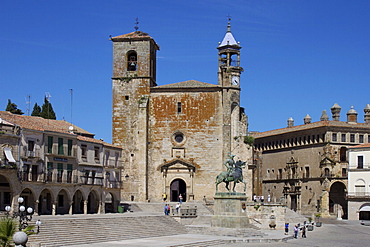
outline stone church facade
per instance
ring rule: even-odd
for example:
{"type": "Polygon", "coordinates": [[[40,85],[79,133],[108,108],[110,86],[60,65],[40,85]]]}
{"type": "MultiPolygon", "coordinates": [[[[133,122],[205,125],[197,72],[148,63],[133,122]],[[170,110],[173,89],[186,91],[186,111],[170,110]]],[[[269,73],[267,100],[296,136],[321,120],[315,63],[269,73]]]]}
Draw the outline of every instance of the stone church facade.
{"type": "MultiPolygon", "coordinates": [[[[113,109],[112,115],[113,125],[113,144],[123,147],[124,173],[122,200],[148,202],[162,201],[162,194],[167,194],[169,201],[177,201],[180,193],[186,201],[201,201],[205,198],[212,199],[215,192],[215,179],[218,174],[225,170],[223,163],[231,152],[236,155],[235,162],[239,159],[251,163],[251,151],[244,142],[244,138],[247,134],[247,118],[240,104],[240,76],[243,70],[240,64],[240,44],[236,42],[231,32],[229,23],[225,37],[217,48],[219,60],[218,73],[218,84],[213,84],[192,80],[165,85],[157,86],[156,79],[156,53],[160,48],[151,36],[140,31],[110,38],[113,43],[113,74],[112,81],[113,109]]],[[[245,169],[244,176],[245,180],[250,180],[249,169],[245,169]]],[[[251,192],[251,184],[247,191],[251,192]]]]}

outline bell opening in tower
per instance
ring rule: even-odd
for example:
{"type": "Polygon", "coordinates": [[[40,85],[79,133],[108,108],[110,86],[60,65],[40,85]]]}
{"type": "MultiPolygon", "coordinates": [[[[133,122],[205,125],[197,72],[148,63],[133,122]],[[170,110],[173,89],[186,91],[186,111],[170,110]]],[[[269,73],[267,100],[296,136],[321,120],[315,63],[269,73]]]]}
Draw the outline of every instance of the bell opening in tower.
{"type": "Polygon", "coordinates": [[[137,53],[135,51],[131,51],[127,53],[127,59],[128,57],[127,62],[128,60],[127,69],[129,71],[136,71],[137,69],[137,53]]]}

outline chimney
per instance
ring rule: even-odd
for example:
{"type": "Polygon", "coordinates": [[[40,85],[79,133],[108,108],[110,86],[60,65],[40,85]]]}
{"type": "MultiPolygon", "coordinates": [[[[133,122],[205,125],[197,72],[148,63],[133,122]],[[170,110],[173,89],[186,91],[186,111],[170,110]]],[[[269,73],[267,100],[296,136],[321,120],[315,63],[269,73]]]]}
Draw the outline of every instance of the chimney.
{"type": "Polygon", "coordinates": [[[370,124],[370,104],[367,104],[365,108],[364,109],[364,114],[365,112],[364,117],[364,121],[366,124],[370,124]]]}
{"type": "Polygon", "coordinates": [[[320,121],[328,121],[329,119],[328,115],[327,114],[325,109],[324,111],[323,109],[322,114],[320,118],[320,121]]]}
{"type": "Polygon", "coordinates": [[[332,116],[332,120],[335,121],[339,121],[340,119],[340,115],[341,107],[336,103],[332,106],[331,110],[332,116]]]}
{"type": "Polygon", "coordinates": [[[356,111],[355,111],[353,106],[351,106],[351,108],[347,113],[347,123],[357,123],[357,115],[358,115],[356,111]]]}
{"type": "Polygon", "coordinates": [[[294,121],[292,117],[290,117],[287,121],[287,127],[290,128],[294,126],[294,121]]]}
{"type": "Polygon", "coordinates": [[[310,124],[312,119],[309,115],[308,113],[304,119],[304,124],[310,124]]]}

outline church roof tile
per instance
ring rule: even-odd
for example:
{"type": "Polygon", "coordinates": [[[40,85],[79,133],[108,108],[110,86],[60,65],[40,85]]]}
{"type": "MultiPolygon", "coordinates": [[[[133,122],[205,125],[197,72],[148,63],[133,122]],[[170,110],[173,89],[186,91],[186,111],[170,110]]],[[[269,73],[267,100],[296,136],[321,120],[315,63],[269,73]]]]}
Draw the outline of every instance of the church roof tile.
{"type": "Polygon", "coordinates": [[[206,83],[194,80],[186,80],[188,81],[178,82],[176,83],[159,86],[155,87],[158,88],[202,88],[213,87],[217,87],[217,85],[208,83],[206,83]]]}

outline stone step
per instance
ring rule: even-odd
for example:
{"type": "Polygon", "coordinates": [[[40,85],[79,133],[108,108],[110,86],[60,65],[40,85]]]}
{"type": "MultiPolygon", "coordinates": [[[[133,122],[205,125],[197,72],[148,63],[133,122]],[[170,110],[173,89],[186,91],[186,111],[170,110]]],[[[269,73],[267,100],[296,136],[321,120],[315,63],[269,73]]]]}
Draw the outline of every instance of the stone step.
{"type": "Polygon", "coordinates": [[[41,243],[41,246],[66,246],[76,244],[81,244],[95,242],[101,242],[150,237],[174,235],[187,232],[186,228],[181,225],[170,216],[144,216],[128,217],[121,214],[117,214],[117,217],[109,217],[105,218],[101,216],[85,218],[75,218],[51,217],[42,219],[43,224],[42,225],[39,234],[30,236],[29,242],[30,246],[37,243],[41,243]]]}

